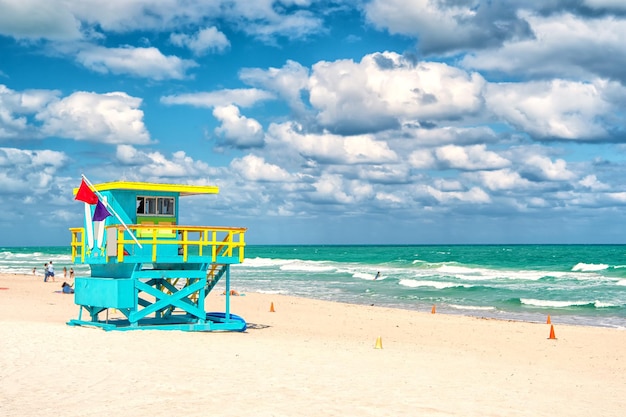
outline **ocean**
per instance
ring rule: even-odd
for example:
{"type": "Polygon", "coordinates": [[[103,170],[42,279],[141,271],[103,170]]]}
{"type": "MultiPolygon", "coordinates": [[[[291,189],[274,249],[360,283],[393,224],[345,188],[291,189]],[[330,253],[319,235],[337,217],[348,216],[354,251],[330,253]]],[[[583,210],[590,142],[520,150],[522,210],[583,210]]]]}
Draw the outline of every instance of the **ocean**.
{"type": "MultiPolygon", "coordinates": [[[[626,245],[423,245],[345,246],[341,245],[299,246],[247,246],[245,263],[231,267],[231,287],[242,293],[253,292],[288,295],[348,303],[383,306],[428,312],[435,306],[437,314],[453,314],[544,323],[549,315],[554,323],[626,328],[626,245]]],[[[0,247],[0,273],[31,274],[34,267],[38,276],[43,277],[43,263],[53,260],[58,281],[63,279],[62,269],[73,267],[77,276],[89,275],[88,265],[72,265],[69,247],[0,247]]],[[[215,288],[221,293],[223,282],[215,288]]]]}

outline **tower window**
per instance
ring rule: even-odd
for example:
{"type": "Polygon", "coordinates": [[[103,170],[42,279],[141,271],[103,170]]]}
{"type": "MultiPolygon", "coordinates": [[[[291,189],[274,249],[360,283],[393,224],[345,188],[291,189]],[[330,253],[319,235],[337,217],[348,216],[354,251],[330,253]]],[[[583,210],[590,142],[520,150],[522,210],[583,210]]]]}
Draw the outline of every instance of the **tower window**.
{"type": "Polygon", "coordinates": [[[136,213],[140,215],[173,216],[174,214],[174,209],[175,199],[172,197],[155,197],[137,196],[136,213]]]}

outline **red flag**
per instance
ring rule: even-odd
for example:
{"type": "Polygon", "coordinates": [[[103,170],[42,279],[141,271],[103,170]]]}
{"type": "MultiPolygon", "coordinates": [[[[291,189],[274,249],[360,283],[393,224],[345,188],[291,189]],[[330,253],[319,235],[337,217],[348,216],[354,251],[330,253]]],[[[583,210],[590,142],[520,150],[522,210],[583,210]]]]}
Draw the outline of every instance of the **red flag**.
{"type": "Polygon", "coordinates": [[[90,188],[83,179],[74,200],[82,201],[91,205],[98,203],[98,197],[90,188]]]}

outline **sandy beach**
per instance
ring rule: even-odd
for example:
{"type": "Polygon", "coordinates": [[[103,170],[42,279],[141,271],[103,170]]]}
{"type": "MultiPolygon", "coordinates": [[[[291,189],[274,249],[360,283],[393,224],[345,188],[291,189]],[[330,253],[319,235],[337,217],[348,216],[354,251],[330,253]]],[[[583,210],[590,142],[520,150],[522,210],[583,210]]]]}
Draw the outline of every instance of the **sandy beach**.
{"type": "MultiPolygon", "coordinates": [[[[62,282],[44,283],[41,276],[0,275],[0,416],[205,416],[393,416],[408,415],[445,416],[626,416],[626,330],[562,325],[552,320],[557,340],[548,339],[551,325],[475,318],[328,302],[275,295],[249,293],[231,299],[232,312],[245,318],[250,327],[243,333],[197,333],[174,331],[151,331],[107,332],[95,328],[66,326],[66,322],[79,314],[72,296],[59,293],[62,282]],[[383,349],[374,348],[379,337],[383,349]]],[[[223,311],[224,297],[213,293],[207,299],[208,311],[223,311]]]]}

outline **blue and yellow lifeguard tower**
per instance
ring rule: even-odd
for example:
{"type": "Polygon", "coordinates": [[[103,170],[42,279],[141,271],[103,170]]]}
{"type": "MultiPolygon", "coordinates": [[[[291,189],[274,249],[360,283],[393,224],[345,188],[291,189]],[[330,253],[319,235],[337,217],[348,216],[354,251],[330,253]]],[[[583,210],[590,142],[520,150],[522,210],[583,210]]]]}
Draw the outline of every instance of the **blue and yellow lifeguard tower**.
{"type": "Polygon", "coordinates": [[[203,194],[218,194],[218,187],[134,182],[112,182],[93,185],[84,178],[80,189],[74,189],[75,196],[85,185],[95,199],[85,204],[85,220],[83,228],[71,228],[71,262],[89,264],[92,276],[76,276],[75,281],[75,303],[80,307],[78,319],[68,321],[69,325],[97,326],[107,330],[153,329],[195,331],[245,331],[246,323],[243,318],[230,313],[230,265],[243,263],[246,227],[179,226],[179,201],[181,197],[203,194]],[[205,300],[220,278],[225,280],[224,312],[205,312],[205,300]],[[109,309],[116,309],[123,317],[109,319],[109,309]],[[102,220],[99,211],[101,204],[106,208],[107,217],[102,220]]]}

